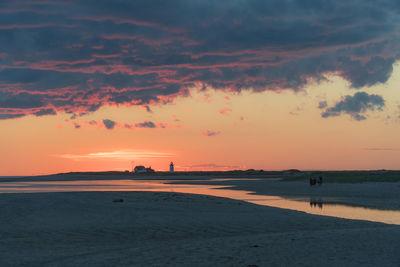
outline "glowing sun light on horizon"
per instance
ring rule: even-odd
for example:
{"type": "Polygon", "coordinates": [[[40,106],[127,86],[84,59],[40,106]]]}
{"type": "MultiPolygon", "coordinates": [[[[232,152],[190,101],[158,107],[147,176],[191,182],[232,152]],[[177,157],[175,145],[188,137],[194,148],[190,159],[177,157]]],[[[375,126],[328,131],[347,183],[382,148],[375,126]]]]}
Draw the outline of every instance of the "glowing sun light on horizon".
{"type": "Polygon", "coordinates": [[[160,152],[149,151],[135,150],[116,150],[118,151],[106,152],[100,152],[84,154],[77,155],[71,154],[63,154],[58,156],[62,158],[76,160],[92,159],[123,160],[129,160],[151,158],[162,158],[171,157],[176,155],[172,153],[160,152]]]}

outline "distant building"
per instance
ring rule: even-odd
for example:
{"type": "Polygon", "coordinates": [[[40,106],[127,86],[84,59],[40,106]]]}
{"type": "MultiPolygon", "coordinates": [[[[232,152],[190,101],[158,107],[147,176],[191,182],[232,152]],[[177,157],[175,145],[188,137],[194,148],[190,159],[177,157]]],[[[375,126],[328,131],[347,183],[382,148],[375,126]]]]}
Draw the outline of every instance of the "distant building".
{"type": "Polygon", "coordinates": [[[174,165],[172,161],[170,164],[170,173],[173,173],[174,171],[174,165]]]}
{"type": "Polygon", "coordinates": [[[142,173],[146,172],[146,170],[145,166],[139,165],[141,166],[135,166],[134,171],[136,173],[142,173]]]}
{"type": "Polygon", "coordinates": [[[151,167],[145,168],[144,166],[140,165],[138,167],[137,165],[134,169],[134,172],[137,173],[151,173],[155,172],[151,167]]]}

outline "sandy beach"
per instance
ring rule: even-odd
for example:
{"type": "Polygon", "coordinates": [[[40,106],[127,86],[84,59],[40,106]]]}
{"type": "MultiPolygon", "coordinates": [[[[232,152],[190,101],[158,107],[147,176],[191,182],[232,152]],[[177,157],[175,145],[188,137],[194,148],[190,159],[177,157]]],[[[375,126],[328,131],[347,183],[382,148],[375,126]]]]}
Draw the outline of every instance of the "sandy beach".
{"type": "Polygon", "coordinates": [[[400,226],[311,215],[300,212],[256,205],[236,200],[201,195],[155,192],[70,192],[64,193],[0,194],[0,266],[7,266],[400,266],[400,226]],[[113,202],[121,198],[124,202],[113,202]]]}

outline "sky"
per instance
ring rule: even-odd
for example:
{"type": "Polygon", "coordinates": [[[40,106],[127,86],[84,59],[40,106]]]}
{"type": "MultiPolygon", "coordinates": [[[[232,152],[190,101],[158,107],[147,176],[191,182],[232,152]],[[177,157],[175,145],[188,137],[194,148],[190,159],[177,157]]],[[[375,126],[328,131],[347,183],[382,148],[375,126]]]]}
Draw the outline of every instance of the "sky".
{"type": "Polygon", "coordinates": [[[150,166],[156,170],[168,170],[171,160],[179,171],[250,169],[279,170],[294,168],[310,170],[400,169],[400,2],[393,0],[173,0],[107,0],[71,0],[61,1],[39,0],[0,1],[0,176],[15,175],[34,175],[76,171],[131,170],[134,165],[150,166]]]}

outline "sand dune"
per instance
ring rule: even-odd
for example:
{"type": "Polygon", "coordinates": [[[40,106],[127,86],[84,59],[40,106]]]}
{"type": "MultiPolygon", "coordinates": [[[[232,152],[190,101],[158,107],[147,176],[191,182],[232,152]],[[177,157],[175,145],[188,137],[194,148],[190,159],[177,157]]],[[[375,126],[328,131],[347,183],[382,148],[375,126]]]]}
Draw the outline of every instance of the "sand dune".
{"type": "Polygon", "coordinates": [[[400,227],[374,223],[310,215],[298,212],[254,205],[239,201],[206,196],[169,193],[145,192],[78,192],[74,193],[8,194],[0,194],[1,217],[0,222],[0,266],[190,266],[348,266],[400,266],[400,261],[400,227]],[[113,202],[114,199],[124,199],[124,202],[113,202]]]}

